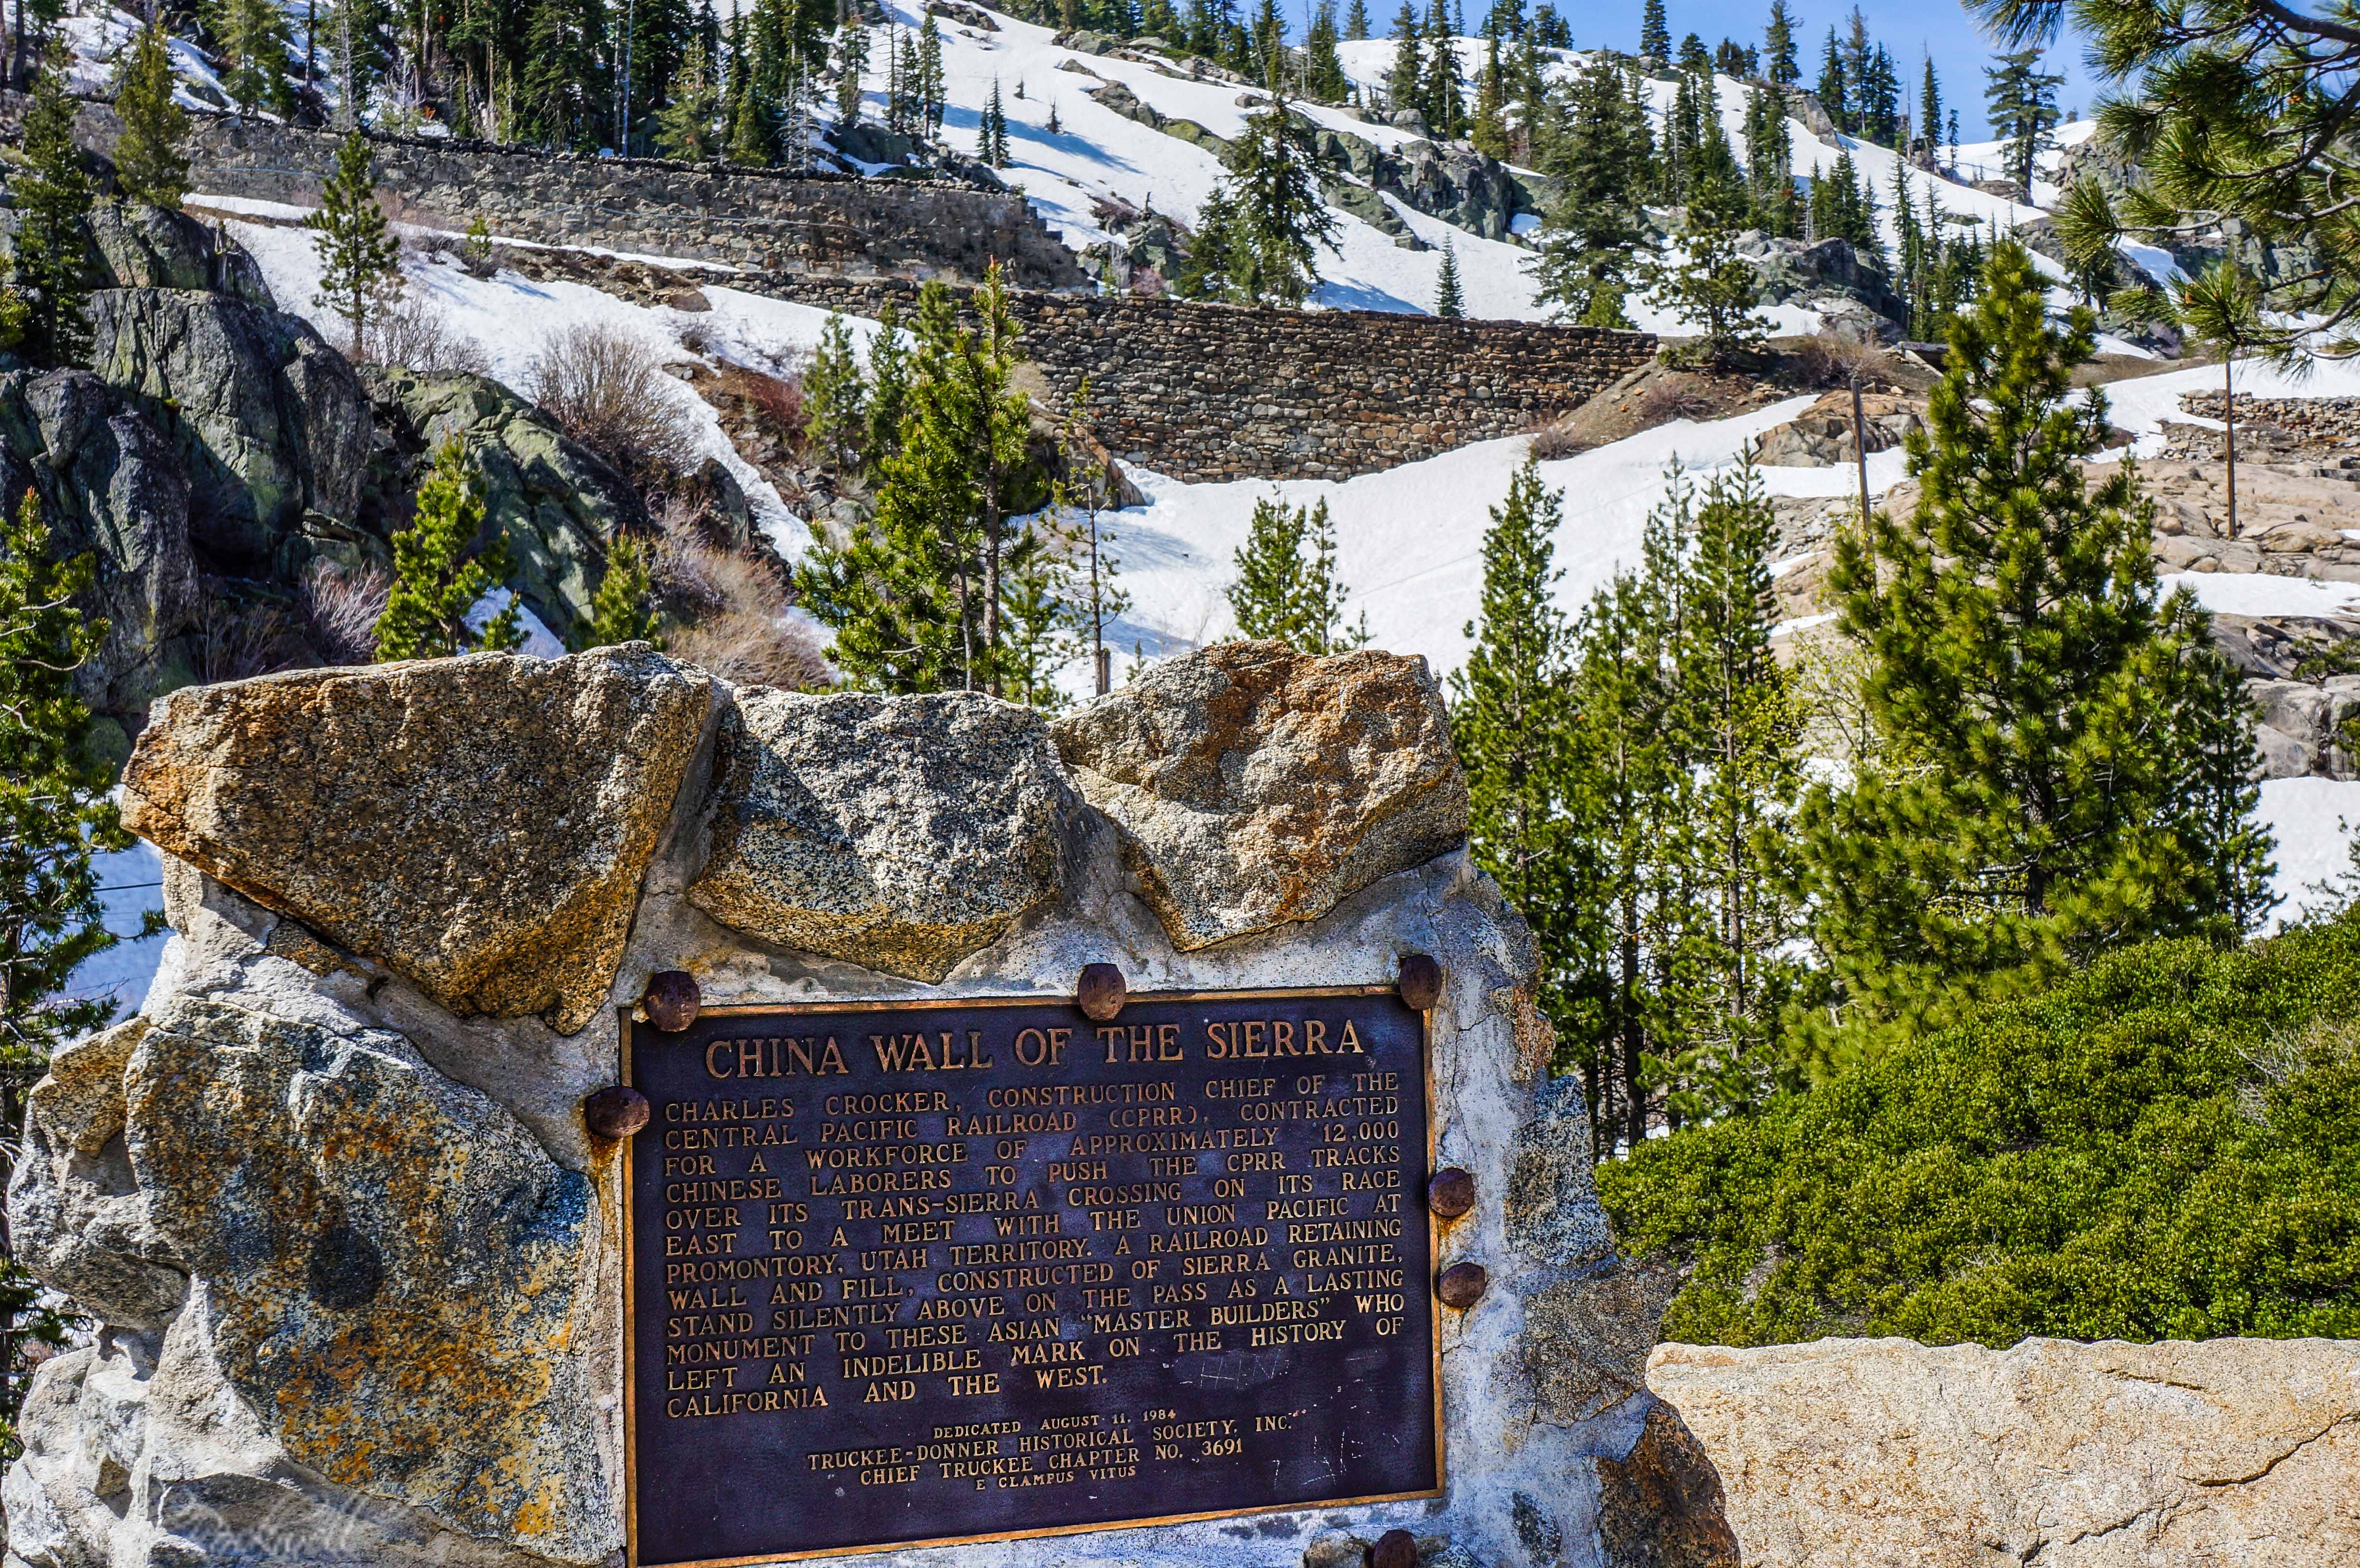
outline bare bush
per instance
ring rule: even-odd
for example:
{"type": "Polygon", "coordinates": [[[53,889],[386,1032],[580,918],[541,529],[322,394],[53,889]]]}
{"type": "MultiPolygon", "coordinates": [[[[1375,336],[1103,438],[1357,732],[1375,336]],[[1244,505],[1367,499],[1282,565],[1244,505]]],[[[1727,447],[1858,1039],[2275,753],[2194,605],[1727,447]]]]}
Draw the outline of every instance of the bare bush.
{"type": "Polygon", "coordinates": [[[653,572],[673,624],[666,629],[667,652],[736,682],[797,690],[825,688],[831,681],[816,637],[789,615],[790,598],[783,571],[774,560],[730,550],[716,542],[701,511],[668,502],[659,512],[662,534],[653,572]]]}
{"type": "Polygon", "coordinates": [[[694,463],[695,450],[694,425],[655,354],[639,339],[603,323],[576,323],[560,332],[528,366],[525,391],[567,434],[643,484],[668,479],[694,463]]]}
{"type": "Polygon", "coordinates": [[[489,359],[480,343],[470,335],[449,325],[419,289],[406,289],[399,297],[378,309],[368,320],[365,358],[373,363],[424,374],[461,372],[488,374],[489,359]]]}
{"type": "Polygon", "coordinates": [[[805,427],[804,401],[801,379],[770,376],[734,363],[724,369],[721,380],[722,392],[746,399],[780,439],[791,446],[799,445],[805,427]]]}
{"type": "Polygon", "coordinates": [[[389,595],[390,580],[381,569],[371,567],[350,572],[325,560],[314,560],[298,590],[297,605],[304,634],[314,649],[331,664],[367,664],[375,656],[375,627],[385,610],[389,595]]]}
{"type": "Polygon", "coordinates": [[[305,663],[299,635],[279,604],[248,600],[230,593],[213,592],[205,597],[193,641],[193,664],[202,683],[238,681],[305,663]]]}
{"type": "Polygon", "coordinates": [[[1638,405],[1639,417],[1648,428],[1679,419],[1699,419],[1712,418],[1716,411],[1712,400],[1696,388],[1673,378],[1666,378],[1649,385],[1641,395],[1638,405]]]}
{"type": "Polygon", "coordinates": [[[1801,339],[1792,352],[1798,371],[1808,385],[1824,387],[1846,384],[1855,373],[1866,381],[1884,368],[1885,356],[1879,348],[1823,332],[1801,339]]]}
{"type": "Polygon", "coordinates": [[[1530,456],[1541,461],[1555,461],[1574,456],[1590,450],[1590,443],[1582,441],[1561,421],[1542,427],[1532,434],[1529,447],[1530,456]]]}

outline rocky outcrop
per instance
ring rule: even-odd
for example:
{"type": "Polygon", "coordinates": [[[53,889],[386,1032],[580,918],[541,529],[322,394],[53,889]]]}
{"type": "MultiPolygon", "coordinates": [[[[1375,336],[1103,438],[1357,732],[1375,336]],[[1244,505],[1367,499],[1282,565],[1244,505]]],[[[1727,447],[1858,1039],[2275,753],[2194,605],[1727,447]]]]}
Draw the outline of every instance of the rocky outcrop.
{"type": "Polygon", "coordinates": [[[1439,689],[1422,659],[1367,652],[1316,659],[1273,642],[1218,644],[1190,658],[1154,665],[1124,691],[1098,701],[1057,725],[1056,745],[1087,800],[1120,827],[1126,855],[1147,899],[1182,950],[1199,948],[1288,921],[1316,919],[1349,893],[1463,844],[1468,829],[1468,789],[1450,749],[1439,689]]]}
{"type": "Polygon", "coordinates": [[[429,1068],[399,1034],[336,1031],[217,1004],[185,1000],[158,1010],[123,1074],[126,1149],[159,1235],[207,1287],[207,1346],[229,1382],[292,1458],[337,1486],[399,1499],[476,1539],[500,1540],[563,1563],[595,1563],[621,1544],[597,1452],[587,1367],[565,1350],[595,1304],[582,1266],[596,1217],[588,1180],[557,1166],[506,1109],[429,1068]]]}
{"type": "Polygon", "coordinates": [[[1756,304],[1797,303],[1852,322],[1848,333],[1856,341],[1896,342],[1907,310],[1883,271],[1863,260],[1847,239],[1832,238],[1812,243],[1748,232],[1737,241],[1738,254],[1756,274],[1756,304]]]}
{"type": "Polygon", "coordinates": [[[1664,1345],[1649,1362],[1649,1386],[1683,1416],[1719,1473],[1745,1563],[1765,1568],[1978,1567],[1997,1561],[2081,1568],[2141,1568],[2149,1563],[2238,1563],[2258,1568],[2327,1568],[2360,1558],[2360,1343],[2317,1340],[2085,1345],[2034,1338],[2005,1351],[1889,1340],[1840,1340],[1747,1350],[1664,1345]]]}
{"type": "Polygon", "coordinates": [[[816,696],[757,688],[739,693],[721,722],[711,856],[688,898],[721,921],[764,942],[846,960],[875,970],[935,983],[1057,893],[1063,849],[1079,805],[1058,767],[1046,726],[1036,712],[978,694],[952,693],[892,701],[859,694],[816,696]]]}
{"type": "Polygon", "coordinates": [[[133,830],[269,908],[302,920],[335,944],[388,965],[454,1014],[544,1015],[560,1033],[578,1031],[607,998],[644,871],[706,719],[709,679],[631,643],[551,662],[510,654],[288,674],[173,693],[140,741],[125,776],[124,821],[133,830]]]}
{"type": "Polygon", "coordinates": [[[108,623],[109,634],[97,657],[75,672],[77,693],[110,726],[101,748],[120,757],[156,694],[190,681],[202,655],[190,642],[200,634],[205,601],[190,533],[190,495],[178,452],[148,416],[92,373],[70,371],[0,373],[0,494],[13,500],[35,491],[62,553],[93,556],[97,577],[81,607],[108,623]]]}
{"type": "Polygon", "coordinates": [[[1670,1406],[1656,1401],[1648,1411],[1641,1438],[1627,1456],[1620,1460],[1601,1455],[1597,1462],[1600,1499],[1598,1531],[1610,1568],[1740,1568],[1743,1554],[1727,1518],[1724,1489],[1709,1456],[1670,1406]]]}
{"type": "Polygon", "coordinates": [[[462,372],[426,374],[369,366],[361,371],[378,431],[361,506],[354,563],[381,552],[381,541],[410,524],[416,490],[438,449],[447,441],[459,440],[473,462],[475,488],[486,507],[481,543],[504,537],[516,569],[511,583],[530,609],[561,638],[570,642],[586,628],[608,546],[620,532],[649,533],[647,511],[629,482],[596,454],[567,437],[545,413],[489,376],[462,372]]]}
{"type": "Polygon", "coordinates": [[[350,519],[356,511],[372,434],[368,401],[348,362],[299,319],[224,294],[173,289],[127,289],[101,291],[92,299],[93,368],[172,441],[189,479],[191,539],[226,570],[293,581],[315,550],[306,539],[311,518],[350,519]]]}
{"type": "MultiPolygon", "coordinates": [[[[1796,418],[1763,434],[1754,453],[1754,462],[1766,466],[1832,466],[1857,462],[1852,395],[1845,391],[1829,394],[1796,418]]],[[[1868,452],[1874,453],[1900,446],[1912,430],[1922,429],[1921,401],[1896,394],[1863,394],[1861,421],[1868,452]]]]}

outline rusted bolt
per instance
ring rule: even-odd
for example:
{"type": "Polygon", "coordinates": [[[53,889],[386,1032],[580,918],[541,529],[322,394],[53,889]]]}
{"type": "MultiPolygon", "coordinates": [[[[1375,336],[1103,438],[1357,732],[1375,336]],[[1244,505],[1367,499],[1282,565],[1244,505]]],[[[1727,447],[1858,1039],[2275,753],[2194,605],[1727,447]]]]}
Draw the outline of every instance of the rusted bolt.
{"type": "Polygon", "coordinates": [[[1429,1210],[1436,1216],[1446,1219],[1455,1219],[1470,1212],[1476,1202],[1472,1174],[1461,1168],[1450,1167],[1436,1172],[1430,1180],[1427,1190],[1429,1210]]]}
{"type": "Polygon", "coordinates": [[[1436,1282],[1436,1295],[1448,1307],[1463,1311],[1470,1308],[1480,1301],[1488,1288],[1488,1271],[1481,1266],[1471,1262],[1456,1264],[1444,1270],[1436,1282]]]}
{"type": "Polygon", "coordinates": [[[1415,1568],[1417,1558],[1416,1541],[1410,1531],[1403,1529],[1387,1530],[1370,1549],[1367,1555],[1369,1568],[1415,1568]]]}
{"type": "Polygon", "coordinates": [[[1103,1023],[1111,1021],[1118,1017],[1127,1001],[1127,984],[1120,968],[1112,964],[1094,963],[1083,966],[1078,982],[1076,1001],[1080,1010],[1091,1020],[1103,1023]]]}
{"type": "Polygon", "coordinates": [[[687,1029],[697,1018],[701,1002],[699,988],[694,975],[683,970],[666,970],[650,975],[643,998],[643,1009],[650,1023],[663,1032],[677,1032],[687,1029]]]}
{"type": "Polygon", "coordinates": [[[1421,953],[1404,954],[1399,962],[1397,984],[1400,996],[1404,1003],[1414,1010],[1424,1012],[1434,1007],[1441,993],[1442,975],[1439,964],[1432,956],[1421,953]]]}
{"type": "Polygon", "coordinates": [[[585,1122],[593,1135],[611,1141],[628,1138],[646,1127],[651,1116],[649,1099],[631,1087],[617,1085],[599,1090],[584,1099],[583,1109],[585,1122]]]}

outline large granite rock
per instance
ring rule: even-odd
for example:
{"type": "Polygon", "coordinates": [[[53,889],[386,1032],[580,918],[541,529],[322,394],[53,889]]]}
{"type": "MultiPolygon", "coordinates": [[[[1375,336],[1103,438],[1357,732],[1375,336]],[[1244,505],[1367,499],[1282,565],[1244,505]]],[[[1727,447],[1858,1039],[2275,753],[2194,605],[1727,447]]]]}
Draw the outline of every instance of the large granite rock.
{"type": "Polygon", "coordinates": [[[1120,824],[1128,857],[1148,900],[1182,950],[1200,948],[1289,921],[1314,919],[1374,881],[1459,846],[1468,833],[1469,793],[1452,750],[1439,688],[1422,659],[1367,651],[1316,659],[1274,642],[1239,642],[1154,665],[1125,691],[1100,699],[1056,725],[1057,747],[1090,803],[1120,824]]]}
{"type": "Polygon", "coordinates": [[[1624,1458],[1601,1455],[1597,1461],[1600,1492],[1598,1529],[1605,1557],[1612,1568],[1740,1568],[1743,1554],[1726,1516],[1724,1488],[1708,1455],[1671,1407],[1658,1402],[1649,1410],[1640,1441],[1624,1458]]]}
{"type": "Polygon", "coordinates": [[[2360,1561],[2360,1343],[2324,1340],[2081,1344],[2034,1338],[2005,1351],[1883,1338],[1747,1349],[1663,1345],[1648,1367],[1653,1391],[1677,1409],[1717,1467],[1745,1562],[1762,1568],[1980,1568],[1994,1563],[2038,1563],[2045,1568],[2125,1568],[2216,1563],[2259,1568],[2323,1568],[2360,1561]]]}
{"type": "Polygon", "coordinates": [[[124,393],[178,446],[190,479],[191,539],[230,570],[291,579],[309,554],[302,543],[307,513],[350,520],[357,509],[372,435],[369,404],[350,365],[303,321],[226,294],[161,288],[101,290],[92,298],[93,370],[124,393]]]}
{"type": "Polygon", "coordinates": [[[739,692],[720,728],[711,859],[688,898],[716,919],[765,942],[854,962],[880,972],[935,982],[1058,892],[1062,845],[1078,806],[1038,713],[978,694],[953,693],[895,700],[852,694],[816,696],[757,688],[739,692]]]}
{"type": "Polygon", "coordinates": [[[597,1562],[620,1543],[597,1450],[589,1368],[570,1349],[597,1302],[582,1267],[598,1217],[589,1181],[557,1167],[507,1110],[432,1071],[401,1037],[377,1030],[344,1034],[218,1004],[189,1000],[159,1008],[124,1073],[127,1148],[159,1234],[208,1287],[210,1346],[231,1384],[290,1456],[333,1484],[410,1503],[456,1529],[570,1563],[597,1562]]]}
{"type": "Polygon", "coordinates": [[[176,692],[159,706],[125,775],[125,821],[134,830],[270,908],[301,920],[342,947],[387,964],[453,1013],[512,1017],[541,1012],[563,1033],[579,1029],[606,999],[645,869],[706,718],[711,681],[701,672],[631,643],[552,662],[508,654],[291,674],[176,692]]]}

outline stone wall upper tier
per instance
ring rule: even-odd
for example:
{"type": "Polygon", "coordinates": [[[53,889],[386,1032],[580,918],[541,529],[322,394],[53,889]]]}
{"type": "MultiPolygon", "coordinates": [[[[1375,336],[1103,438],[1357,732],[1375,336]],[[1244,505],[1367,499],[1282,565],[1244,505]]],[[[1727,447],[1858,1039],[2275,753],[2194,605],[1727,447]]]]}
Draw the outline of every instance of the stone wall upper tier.
{"type": "MultiPolygon", "coordinates": [[[[1284,311],[1199,304],[1142,296],[1094,297],[1019,292],[1011,303],[1024,332],[1019,350],[1036,364],[1060,408],[1087,376],[1090,425],[1116,455],[1192,483],[1249,478],[1347,477],[1420,460],[1476,441],[1524,433],[1584,401],[1655,354],[1653,334],[1500,321],[1455,321],[1374,311],[1284,311]]],[[[735,286],[871,318],[891,302],[907,321],[914,307],[917,286],[904,279],[773,275],[735,286]]]]}
{"type": "MultiPolygon", "coordinates": [[[[497,234],[546,244],[578,245],[781,270],[857,275],[883,273],[978,280],[995,259],[1022,286],[1055,290],[1087,284],[1076,258],[1019,195],[947,180],[858,180],[648,159],[617,160],[432,138],[373,137],[378,187],[398,219],[460,231],[480,214],[497,234]]],[[[193,114],[190,147],[191,185],[198,193],[314,206],[341,137],[244,116],[193,114]]],[[[77,139],[98,152],[110,152],[121,127],[109,106],[93,103],[82,109],[77,139]]],[[[22,114],[22,94],[0,94],[0,126],[13,126],[22,114]]]]}

